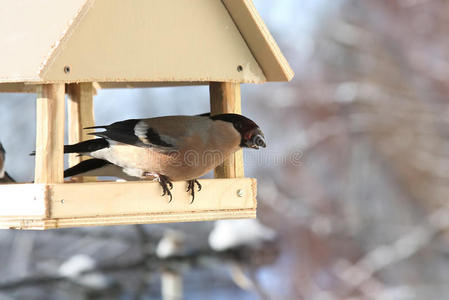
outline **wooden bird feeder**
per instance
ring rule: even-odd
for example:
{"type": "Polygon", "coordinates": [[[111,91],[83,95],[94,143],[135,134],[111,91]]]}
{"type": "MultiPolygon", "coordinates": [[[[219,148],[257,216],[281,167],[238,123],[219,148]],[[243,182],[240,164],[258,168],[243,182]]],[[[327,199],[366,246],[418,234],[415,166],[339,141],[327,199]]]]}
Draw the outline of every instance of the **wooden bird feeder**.
{"type": "MultiPolygon", "coordinates": [[[[293,76],[293,72],[257,12],[251,0],[135,0],[131,1],[115,0],[4,0],[0,12],[0,92],[37,93],[35,183],[0,184],[0,228],[43,229],[79,226],[195,221],[237,218],[254,218],[256,214],[256,179],[244,177],[242,151],[236,153],[215,170],[216,179],[200,180],[203,188],[191,205],[185,182],[174,182],[173,201],[169,204],[166,197],[161,197],[160,184],[153,182],[105,182],[86,180],[75,183],[63,183],[63,155],[65,112],[65,94],[68,95],[69,142],[73,143],[90,138],[82,128],[94,125],[93,96],[97,89],[195,85],[210,85],[211,114],[241,112],[240,83],[261,83],[269,81],[289,81],[293,76]]],[[[77,163],[83,158],[71,157],[70,165],[77,163]]]]}

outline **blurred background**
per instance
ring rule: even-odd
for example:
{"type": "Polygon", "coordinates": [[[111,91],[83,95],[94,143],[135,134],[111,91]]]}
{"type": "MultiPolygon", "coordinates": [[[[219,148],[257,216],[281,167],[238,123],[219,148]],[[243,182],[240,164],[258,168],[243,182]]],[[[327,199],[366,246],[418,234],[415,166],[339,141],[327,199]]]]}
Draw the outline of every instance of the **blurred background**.
{"type": "MultiPolygon", "coordinates": [[[[184,299],[342,299],[446,299],[449,294],[449,206],[449,101],[449,2],[441,0],[282,0],[274,1],[254,0],[255,4],[296,74],[291,83],[270,83],[262,85],[242,85],[243,114],[258,122],[267,137],[268,148],[262,151],[245,153],[245,174],[258,179],[259,194],[258,221],[232,221],[65,229],[43,232],[0,230],[0,299],[159,299],[162,292],[181,290],[179,286],[182,277],[184,299]]],[[[126,90],[100,90],[95,99],[95,116],[97,124],[106,124],[119,120],[173,114],[198,114],[209,110],[208,87],[180,87],[126,90]]],[[[27,155],[35,148],[35,96],[23,94],[0,94],[0,139],[6,150],[6,171],[18,181],[32,181],[35,160],[27,155]]]]}

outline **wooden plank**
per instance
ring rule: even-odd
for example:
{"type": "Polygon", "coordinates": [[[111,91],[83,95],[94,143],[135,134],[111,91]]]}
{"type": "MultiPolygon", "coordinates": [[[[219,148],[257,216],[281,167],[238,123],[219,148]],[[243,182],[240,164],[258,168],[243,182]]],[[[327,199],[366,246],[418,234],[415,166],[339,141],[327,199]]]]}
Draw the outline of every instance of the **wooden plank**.
{"type": "Polygon", "coordinates": [[[9,9],[0,10],[0,20],[9,26],[0,26],[0,82],[70,82],[93,81],[220,81],[250,82],[279,81],[290,80],[293,75],[292,71],[250,0],[187,0],[167,1],[161,0],[107,1],[79,0],[51,1],[52,10],[36,1],[28,1],[24,10],[21,1],[10,1],[3,5],[9,9]],[[69,73],[64,72],[64,66],[71,66],[69,73]],[[236,72],[237,65],[244,67],[242,71],[236,72]]]}
{"type": "Polygon", "coordinates": [[[39,217],[40,218],[46,218],[46,186],[43,184],[0,184],[0,218],[10,217],[18,217],[26,219],[39,217]]]}
{"type": "MultiPolygon", "coordinates": [[[[89,83],[67,84],[68,102],[68,140],[70,145],[82,141],[95,138],[94,136],[88,134],[83,128],[95,125],[94,118],[93,91],[93,87],[92,83],[88,82],[89,83]]],[[[76,154],[69,154],[69,166],[73,166],[79,163],[83,160],[88,159],[84,156],[80,156],[76,154]]],[[[95,181],[95,177],[78,177],[79,182],[86,181],[95,181]]]]}
{"type": "Polygon", "coordinates": [[[158,182],[113,182],[71,183],[51,185],[51,208],[50,217],[55,218],[66,218],[119,215],[154,214],[168,214],[205,211],[217,211],[239,209],[248,209],[255,208],[255,184],[254,179],[243,178],[235,179],[199,180],[203,186],[201,191],[196,194],[194,203],[190,204],[190,194],[186,192],[186,182],[174,182],[172,203],[168,203],[168,196],[161,197],[162,190],[158,182]],[[241,190],[242,196],[238,195],[237,190],[241,190]]]}
{"type": "Polygon", "coordinates": [[[131,88],[141,88],[164,87],[185,86],[189,86],[208,85],[210,82],[192,81],[194,82],[98,82],[94,84],[98,86],[98,88],[105,89],[131,88]]]}
{"type": "Polygon", "coordinates": [[[263,73],[225,7],[220,0],[179,0],[175,1],[157,0],[135,0],[131,1],[110,0],[106,1],[95,1],[83,17],[75,19],[74,23],[43,66],[40,76],[44,82],[78,82],[93,81],[102,82],[155,81],[159,82],[220,81],[259,83],[267,81],[263,73]],[[65,71],[68,66],[71,72],[65,71]]]}
{"type": "MultiPolygon", "coordinates": [[[[72,144],[95,138],[91,135],[88,135],[86,130],[82,129],[86,127],[95,125],[94,118],[93,95],[93,88],[92,83],[80,83],[76,84],[67,84],[68,103],[68,138],[69,144],[72,144]]],[[[86,158],[75,154],[70,154],[69,159],[69,166],[74,166],[86,158]]]]}
{"type": "Polygon", "coordinates": [[[263,71],[268,81],[289,81],[293,78],[294,73],[273,37],[264,23],[251,0],[222,0],[224,4],[247,44],[263,71]]]}
{"type": "Polygon", "coordinates": [[[0,12],[0,82],[40,82],[39,71],[44,65],[49,55],[53,49],[58,48],[60,39],[65,35],[68,34],[69,28],[73,26],[82,7],[90,1],[82,0],[71,0],[57,1],[53,0],[37,1],[28,1],[2,0],[0,3],[1,7],[0,12]]]}
{"type": "Polygon", "coordinates": [[[1,218],[0,216],[0,229],[8,229],[31,230],[41,230],[53,228],[55,228],[48,225],[48,221],[44,219],[37,219],[15,218],[1,218]]]}
{"type": "MultiPolygon", "coordinates": [[[[241,98],[240,85],[238,84],[226,82],[210,82],[210,97],[211,115],[214,115],[222,113],[234,113],[241,114],[241,98]]],[[[237,178],[244,177],[243,151],[239,150],[232,155],[221,165],[214,170],[215,178],[237,178]]]]}
{"type": "Polygon", "coordinates": [[[257,183],[255,179],[247,178],[240,179],[219,179],[199,180],[203,186],[202,191],[198,192],[194,203],[190,205],[190,196],[185,190],[186,182],[175,182],[173,190],[173,201],[168,204],[168,197],[161,197],[161,189],[158,183],[152,182],[120,182],[71,183],[43,185],[31,184],[0,185],[0,196],[7,201],[0,203],[0,228],[35,229],[43,229],[69,227],[156,223],[179,222],[206,221],[221,219],[256,218],[256,203],[257,183]],[[17,195],[23,195],[17,203],[13,201],[17,195]],[[3,209],[11,205],[7,214],[3,214],[3,209]],[[50,208],[46,209],[46,203],[50,204],[50,208]],[[7,194],[7,198],[2,197],[7,194]],[[6,190],[10,191],[4,194],[6,190]]]}
{"type": "Polygon", "coordinates": [[[35,178],[35,183],[58,183],[63,182],[63,156],[64,134],[64,123],[65,89],[64,84],[50,84],[38,86],[36,108],[36,135],[35,178]]]}
{"type": "Polygon", "coordinates": [[[0,83],[0,93],[35,93],[36,91],[36,85],[26,84],[22,82],[16,82],[12,83],[0,83]]]}
{"type": "Polygon", "coordinates": [[[36,230],[89,226],[104,226],[119,225],[142,224],[169,223],[191,222],[202,221],[211,221],[223,219],[233,219],[256,218],[256,209],[242,209],[238,210],[198,212],[192,213],[156,214],[143,214],[119,216],[92,217],[78,218],[43,219],[4,218],[0,218],[0,229],[13,229],[36,230]]]}

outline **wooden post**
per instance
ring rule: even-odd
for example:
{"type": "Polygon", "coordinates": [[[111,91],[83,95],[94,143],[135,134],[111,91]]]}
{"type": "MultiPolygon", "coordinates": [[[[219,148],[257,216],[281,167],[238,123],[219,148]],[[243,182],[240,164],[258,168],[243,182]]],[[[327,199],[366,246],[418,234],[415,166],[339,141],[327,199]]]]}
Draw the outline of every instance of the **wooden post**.
{"type": "MultiPolygon", "coordinates": [[[[70,84],[67,85],[68,103],[68,140],[69,144],[78,143],[78,142],[95,138],[92,136],[87,134],[86,130],[82,129],[89,126],[94,126],[94,117],[93,94],[93,86],[91,82],[86,83],[70,84]]],[[[75,154],[70,154],[69,159],[69,166],[74,166],[86,158],[75,154]]],[[[95,181],[95,177],[85,177],[86,181],[95,181]]]]}
{"type": "Polygon", "coordinates": [[[63,153],[64,137],[65,89],[64,84],[45,84],[37,88],[36,124],[36,145],[35,168],[35,183],[59,183],[63,182],[63,153]]]}
{"type": "MultiPolygon", "coordinates": [[[[95,125],[94,118],[93,93],[94,93],[93,85],[90,81],[86,83],[70,84],[67,85],[68,102],[68,140],[69,144],[73,144],[82,141],[95,138],[94,136],[88,135],[86,131],[82,128],[95,125]]],[[[87,158],[76,154],[69,154],[69,167],[76,165],[87,158]]],[[[85,182],[96,181],[96,177],[80,177],[77,182],[85,182]]]]}
{"type": "MultiPolygon", "coordinates": [[[[234,113],[241,114],[241,101],[240,84],[225,82],[210,82],[209,88],[210,92],[210,97],[211,115],[214,115],[222,113],[234,113]]],[[[224,161],[224,163],[216,168],[214,173],[216,178],[237,178],[244,177],[243,151],[239,150],[224,161]]]]}

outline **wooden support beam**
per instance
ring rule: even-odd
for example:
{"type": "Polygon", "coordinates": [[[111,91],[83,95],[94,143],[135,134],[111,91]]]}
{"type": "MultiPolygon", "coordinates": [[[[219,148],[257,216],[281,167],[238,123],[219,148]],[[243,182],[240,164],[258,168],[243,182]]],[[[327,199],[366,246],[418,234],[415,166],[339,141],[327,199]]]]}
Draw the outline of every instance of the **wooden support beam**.
{"type": "MultiPolygon", "coordinates": [[[[68,138],[69,144],[77,143],[83,141],[95,138],[91,135],[88,135],[86,130],[82,129],[89,126],[95,126],[94,117],[93,94],[93,87],[92,83],[88,82],[89,83],[67,84],[68,104],[68,138]]],[[[70,154],[69,159],[69,166],[73,166],[79,163],[86,158],[82,156],[78,156],[77,154],[70,154]]]]}
{"type": "Polygon", "coordinates": [[[0,83],[0,93],[36,93],[36,85],[21,83],[23,82],[18,82],[20,83],[0,83]]]}
{"type": "Polygon", "coordinates": [[[177,222],[209,221],[220,219],[255,218],[257,204],[256,200],[257,186],[256,180],[251,178],[240,178],[236,179],[201,179],[202,190],[195,195],[195,201],[191,204],[190,194],[186,192],[186,181],[173,182],[173,201],[168,203],[168,196],[161,196],[162,191],[159,183],[146,181],[122,182],[63,183],[59,184],[14,184],[0,185],[0,228],[43,229],[66,227],[93,226],[177,222]]]}
{"type": "MultiPolygon", "coordinates": [[[[222,82],[210,82],[209,86],[210,94],[211,115],[214,115],[224,113],[234,113],[241,114],[241,100],[240,85],[236,83],[222,82]]],[[[216,178],[237,178],[244,177],[243,151],[239,150],[224,161],[224,163],[216,168],[214,173],[216,178]]]]}
{"type": "Polygon", "coordinates": [[[45,84],[37,87],[36,120],[36,145],[35,168],[35,183],[59,183],[63,182],[63,150],[64,140],[65,88],[64,84],[45,84]]]}
{"type": "Polygon", "coordinates": [[[240,33],[246,42],[251,52],[256,59],[258,64],[262,69],[268,81],[290,81],[294,75],[294,73],[262,19],[258,13],[252,0],[222,0],[222,1],[232,18],[240,33]]]}

